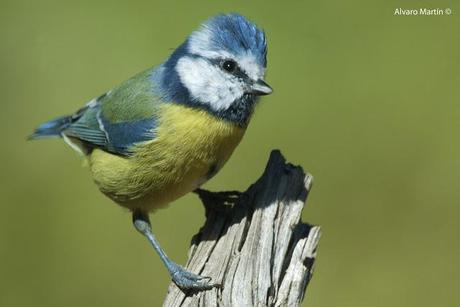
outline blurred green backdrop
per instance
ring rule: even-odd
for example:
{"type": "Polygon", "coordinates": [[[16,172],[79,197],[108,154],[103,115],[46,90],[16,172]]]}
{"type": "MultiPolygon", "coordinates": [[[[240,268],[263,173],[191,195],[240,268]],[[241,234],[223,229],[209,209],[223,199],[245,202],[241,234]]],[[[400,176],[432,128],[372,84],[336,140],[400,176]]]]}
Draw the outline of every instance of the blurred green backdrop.
{"type": "MultiPolygon", "coordinates": [[[[157,306],[163,301],[169,281],[166,271],[147,243],[131,226],[130,215],[100,194],[77,155],[60,141],[26,142],[25,138],[36,125],[55,116],[74,111],[84,103],[146,67],[159,63],[201,22],[216,13],[234,11],[247,15],[266,30],[269,43],[269,67],[267,80],[275,89],[274,95],[264,98],[242,143],[224,170],[205,187],[217,190],[244,189],[260,175],[271,149],[280,148],[289,160],[304,167],[315,176],[315,185],[304,213],[304,220],[324,226],[316,269],[304,306],[459,306],[458,290],[460,249],[459,240],[460,197],[456,185],[460,182],[459,105],[460,4],[456,1],[231,1],[38,1],[0,0],[0,128],[2,140],[0,183],[0,306],[157,306]],[[407,8],[434,7],[453,9],[451,16],[393,16],[397,7],[407,8]]],[[[203,210],[196,196],[188,195],[153,217],[154,228],[166,251],[180,263],[184,263],[190,239],[204,221],[203,210]]]]}

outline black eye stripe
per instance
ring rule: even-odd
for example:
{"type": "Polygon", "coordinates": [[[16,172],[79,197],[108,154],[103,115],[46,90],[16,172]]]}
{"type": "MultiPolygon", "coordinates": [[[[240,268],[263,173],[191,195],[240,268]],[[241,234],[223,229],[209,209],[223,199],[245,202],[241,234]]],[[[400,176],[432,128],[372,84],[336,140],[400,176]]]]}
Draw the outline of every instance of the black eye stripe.
{"type": "MultiPolygon", "coordinates": [[[[249,79],[248,75],[243,71],[236,61],[232,60],[231,61],[235,63],[235,67],[233,71],[231,72],[228,71],[224,69],[225,71],[230,73],[236,77],[237,77],[244,80],[249,79]]],[[[222,64],[228,61],[230,60],[221,60],[220,63],[223,63],[220,65],[222,68],[222,64]]]]}
{"type": "Polygon", "coordinates": [[[244,80],[248,80],[249,78],[249,77],[244,71],[239,68],[232,74],[235,76],[239,78],[244,80]]]}
{"type": "MultiPolygon", "coordinates": [[[[249,77],[244,70],[241,69],[241,68],[235,60],[236,65],[237,64],[235,69],[231,74],[238,78],[243,80],[247,80],[250,79],[249,77]]],[[[222,63],[228,59],[223,58],[225,59],[220,58],[222,59],[206,59],[206,60],[222,69],[222,63]]],[[[224,70],[224,71],[228,73],[228,72],[224,70]]]]}

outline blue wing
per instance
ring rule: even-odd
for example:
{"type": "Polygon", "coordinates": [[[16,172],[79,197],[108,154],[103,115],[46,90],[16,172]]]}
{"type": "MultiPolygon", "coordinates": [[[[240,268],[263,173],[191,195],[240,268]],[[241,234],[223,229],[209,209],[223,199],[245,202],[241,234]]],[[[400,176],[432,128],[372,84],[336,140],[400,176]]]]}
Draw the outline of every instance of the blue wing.
{"type": "Polygon", "coordinates": [[[134,146],[140,143],[154,139],[157,121],[158,97],[154,94],[151,81],[151,70],[147,70],[122,83],[120,86],[92,101],[72,115],[61,117],[46,123],[37,128],[30,138],[34,139],[46,137],[61,136],[74,148],[85,153],[94,148],[99,148],[115,154],[126,156],[132,155],[134,146]]]}
{"type": "Polygon", "coordinates": [[[67,127],[62,133],[66,136],[81,140],[88,148],[97,147],[116,154],[127,156],[132,154],[133,145],[154,139],[154,130],[156,126],[156,119],[152,118],[130,121],[126,121],[113,123],[104,116],[102,105],[103,101],[97,100],[88,106],[81,117],[67,127]]]}

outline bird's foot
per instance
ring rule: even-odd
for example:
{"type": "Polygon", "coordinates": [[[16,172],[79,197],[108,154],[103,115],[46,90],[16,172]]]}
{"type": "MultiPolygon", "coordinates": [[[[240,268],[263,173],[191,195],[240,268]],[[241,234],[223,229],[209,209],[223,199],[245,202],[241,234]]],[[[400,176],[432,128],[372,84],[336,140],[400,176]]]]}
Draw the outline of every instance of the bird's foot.
{"type": "Polygon", "coordinates": [[[209,290],[215,287],[220,287],[220,284],[212,283],[210,277],[201,276],[188,271],[179,265],[172,263],[169,268],[172,279],[175,284],[180,288],[184,290],[200,291],[209,290]]]}

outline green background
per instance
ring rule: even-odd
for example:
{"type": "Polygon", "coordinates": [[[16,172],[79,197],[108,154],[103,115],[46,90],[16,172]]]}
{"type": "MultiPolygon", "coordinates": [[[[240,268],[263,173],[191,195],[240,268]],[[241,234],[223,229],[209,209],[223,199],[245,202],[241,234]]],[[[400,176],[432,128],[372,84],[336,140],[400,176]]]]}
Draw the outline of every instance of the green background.
{"type": "MultiPolygon", "coordinates": [[[[266,30],[269,44],[268,80],[276,93],[263,99],[244,139],[225,168],[204,187],[216,190],[244,189],[261,174],[271,148],[280,148],[289,160],[302,166],[314,175],[315,183],[303,219],[324,227],[316,269],[304,306],[459,306],[460,208],[458,185],[460,181],[459,106],[460,3],[456,1],[222,1],[10,1],[0,0],[0,128],[2,141],[0,183],[0,306],[158,306],[165,296],[169,278],[159,259],[140,235],[132,228],[130,214],[113,204],[97,190],[80,158],[61,141],[26,142],[25,137],[41,122],[76,110],[84,103],[146,67],[159,63],[201,22],[216,13],[235,11],[248,16],[266,30]],[[397,7],[407,8],[434,7],[453,9],[451,16],[393,16],[397,7]]],[[[184,264],[190,239],[204,221],[203,209],[195,196],[187,195],[152,217],[155,231],[163,246],[173,259],[184,264]]]]}

